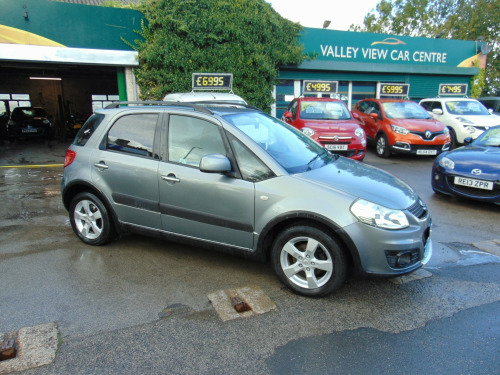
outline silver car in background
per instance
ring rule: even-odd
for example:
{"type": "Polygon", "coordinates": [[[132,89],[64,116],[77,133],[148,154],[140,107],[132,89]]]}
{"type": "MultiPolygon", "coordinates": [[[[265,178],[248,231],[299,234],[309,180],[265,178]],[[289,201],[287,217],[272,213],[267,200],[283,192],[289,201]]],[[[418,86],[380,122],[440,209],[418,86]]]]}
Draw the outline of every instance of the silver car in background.
{"type": "Polygon", "coordinates": [[[241,255],[271,262],[279,279],[292,291],[302,295],[316,297],[330,294],[342,285],[348,274],[391,276],[407,274],[423,266],[430,258],[432,251],[431,218],[426,206],[412,188],[402,181],[379,169],[331,153],[296,129],[252,107],[244,105],[204,104],[137,105],[133,103],[117,103],[97,112],[85,123],[66,153],[64,174],[61,186],[64,205],[68,211],[74,232],[84,243],[100,246],[127,232],[136,232],[241,255]]]}

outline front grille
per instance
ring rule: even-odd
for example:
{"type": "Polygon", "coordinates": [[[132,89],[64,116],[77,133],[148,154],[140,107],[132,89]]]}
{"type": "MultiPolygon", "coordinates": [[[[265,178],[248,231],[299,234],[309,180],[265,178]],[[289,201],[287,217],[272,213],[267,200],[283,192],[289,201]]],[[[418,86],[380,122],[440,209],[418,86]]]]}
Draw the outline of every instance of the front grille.
{"type": "Polygon", "coordinates": [[[420,136],[423,140],[427,141],[431,141],[438,136],[439,136],[445,133],[443,131],[435,132],[431,132],[431,135],[428,139],[425,135],[426,132],[424,131],[410,131],[411,134],[414,134],[420,136]]]}
{"type": "Polygon", "coordinates": [[[450,175],[447,178],[447,182],[451,189],[459,193],[464,194],[471,197],[482,197],[489,198],[496,197],[500,195],[500,185],[497,181],[494,185],[493,190],[478,189],[476,188],[466,186],[458,185],[454,184],[454,176],[450,175]]]}
{"type": "Polygon", "coordinates": [[[416,217],[420,219],[422,219],[426,217],[428,212],[426,207],[420,199],[413,204],[413,205],[408,208],[408,211],[416,217]]]}

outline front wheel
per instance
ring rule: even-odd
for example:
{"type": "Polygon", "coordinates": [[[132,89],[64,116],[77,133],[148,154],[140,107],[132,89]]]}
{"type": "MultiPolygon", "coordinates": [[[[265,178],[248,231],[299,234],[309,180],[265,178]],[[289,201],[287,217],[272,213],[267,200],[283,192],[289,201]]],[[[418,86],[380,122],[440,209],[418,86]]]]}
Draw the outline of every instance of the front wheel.
{"type": "Polygon", "coordinates": [[[390,156],[391,152],[387,137],[385,134],[382,133],[377,136],[376,141],[376,151],[378,156],[383,158],[387,158],[390,156]]]}
{"type": "Polygon", "coordinates": [[[79,238],[85,243],[92,245],[102,245],[112,240],[115,232],[109,215],[106,207],[98,197],[93,194],[85,192],[75,196],[71,203],[69,211],[71,224],[74,231],[79,238]]]}
{"type": "Polygon", "coordinates": [[[289,289],[298,294],[311,297],[319,297],[327,295],[339,288],[345,281],[347,273],[347,263],[344,253],[335,240],[316,227],[307,225],[295,225],[281,232],[274,242],[271,255],[273,268],[278,277],[289,289]]]}
{"type": "Polygon", "coordinates": [[[450,138],[450,150],[454,149],[458,147],[458,143],[456,134],[454,130],[450,127],[448,127],[450,138]]]}

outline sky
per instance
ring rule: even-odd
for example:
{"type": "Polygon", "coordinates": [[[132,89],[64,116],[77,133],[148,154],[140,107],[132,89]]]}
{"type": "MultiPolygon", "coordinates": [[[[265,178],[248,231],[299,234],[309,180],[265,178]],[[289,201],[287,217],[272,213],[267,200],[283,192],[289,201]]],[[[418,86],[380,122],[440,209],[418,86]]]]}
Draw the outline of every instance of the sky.
{"type": "Polygon", "coordinates": [[[279,0],[267,0],[281,16],[295,22],[299,22],[302,26],[307,27],[322,28],[324,20],[330,20],[331,23],[328,29],[337,30],[347,30],[351,24],[363,25],[363,21],[366,14],[375,9],[377,4],[381,0],[279,0]]]}

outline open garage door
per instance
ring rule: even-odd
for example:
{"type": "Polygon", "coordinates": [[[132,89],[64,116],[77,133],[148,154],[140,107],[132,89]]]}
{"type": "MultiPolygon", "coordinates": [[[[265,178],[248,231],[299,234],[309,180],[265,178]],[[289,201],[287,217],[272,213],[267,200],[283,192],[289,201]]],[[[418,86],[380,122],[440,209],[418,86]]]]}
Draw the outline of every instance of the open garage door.
{"type": "Polygon", "coordinates": [[[66,125],[72,115],[76,121],[84,121],[93,111],[97,107],[104,105],[110,100],[119,100],[118,76],[124,68],[116,67],[56,64],[7,63],[2,61],[0,69],[0,99],[7,112],[17,106],[34,106],[44,108],[53,119],[56,131],[55,136],[62,139],[74,136],[66,125]]]}

